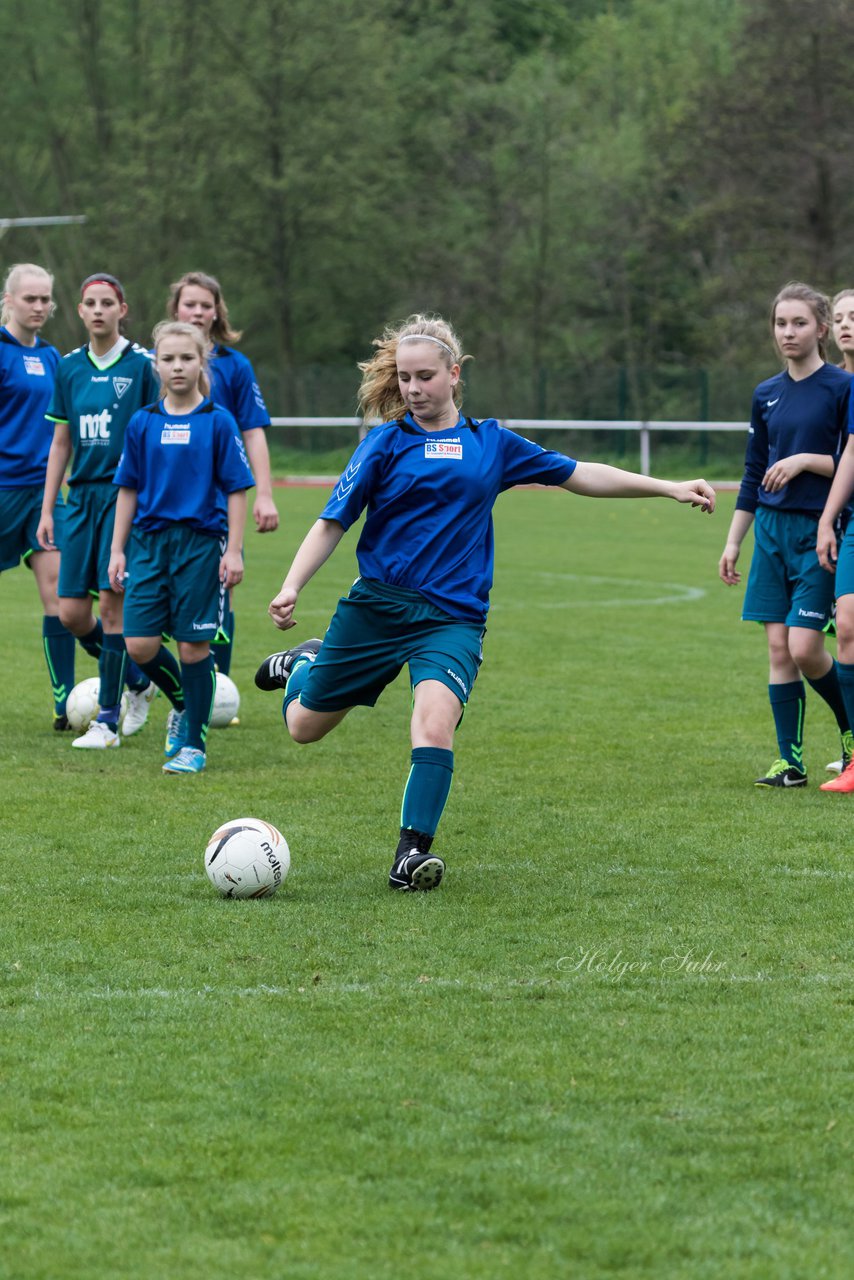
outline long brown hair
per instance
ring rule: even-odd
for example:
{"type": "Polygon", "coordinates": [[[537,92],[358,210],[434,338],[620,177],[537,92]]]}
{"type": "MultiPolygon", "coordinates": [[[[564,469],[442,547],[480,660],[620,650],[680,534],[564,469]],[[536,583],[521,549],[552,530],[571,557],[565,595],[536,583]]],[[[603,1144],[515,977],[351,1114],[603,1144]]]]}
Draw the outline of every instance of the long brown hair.
{"type": "Polygon", "coordinates": [[[826,362],[827,337],[832,325],[832,313],[830,300],[826,295],[802,282],[790,281],[779,291],[772,304],[770,312],[770,324],[772,337],[778,354],[775,332],[776,310],[779,303],[786,301],[800,301],[809,306],[820,327],[824,327],[825,333],[818,338],[818,352],[822,360],[826,362]]]}
{"type": "Polygon", "coordinates": [[[239,342],[242,336],[242,331],[231,328],[228,311],[219,281],[211,275],[201,272],[188,272],[170,286],[170,293],[167,303],[167,312],[172,319],[176,321],[181,292],[185,286],[194,286],[203,288],[212,294],[215,304],[215,318],[210,331],[210,338],[215,343],[223,345],[235,344],[239,342]]]}

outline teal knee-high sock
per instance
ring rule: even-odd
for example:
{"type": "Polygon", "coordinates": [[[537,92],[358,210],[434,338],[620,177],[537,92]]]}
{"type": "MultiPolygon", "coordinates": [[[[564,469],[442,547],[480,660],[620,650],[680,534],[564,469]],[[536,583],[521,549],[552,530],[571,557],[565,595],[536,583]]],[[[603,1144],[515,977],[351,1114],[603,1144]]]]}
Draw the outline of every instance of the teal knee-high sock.
{"type": "Polygon", "coordinates": [[[854,724],[854,664],[844,663],[837,661],[836,666],[839,684],[849,724],[854,724]]]}
{"type": "Polygon", "coordinates": [[[803,735],[805,704],[805,689],[802,681],[798,680],[781,684],[769,684],[769,697],[774,718],[780,757],[799,769],[803,769],[803,735]]]}
{"type": "Polygon", "coordinates": [[[315,655],[307,654],[298,658],[292,668],[285,690],[282,706],[282,713],[287,725],[287,710],[291,703],[298,699],[310,672],[315,655]]]}
{"type": "Polygon", "coordinates": [[[185,700],[187,724],[186,746],[204,750],[209,725],[213,709],[216,684],[213,653],[209,653],[207,657],[200,662],[190,663],[181,662],[180,670],[185,700]]]}
{"type": "Polygon", "coordinates": [[[125,666],[127,657],[123,635],[104,633],[102,651],[99,660],[100,692],[99,696],[100,710],[97,720],[108,723],[114,730],[118,722],[121,697],[124,682],[125,666]]]}
{"type": "Polygon", "coordinates": [[[211,650],[218,671],[225,675],[229,675],[231,666],[235,631],[235,616],[232,609],[228,608],[224,614],[222,630],[224,635],[211,644],[211,650]]]}
{"type": "Polygon", "coordinates": [[[159,651],[151,661],[138,664],[141,670],[165,695],[176,710],[183,711],[185,707],[184,695],[180,668],[173,654],[162,644],[159,651]]]}
{"type": "Polygon", "coordinates": [[[454,760],[454,751],[430,747],[422,747],[411,750],[411,768],[404,793],[401,812],[401,829],[419,832],[431,837],[435,834],[450,791],[453,776],[454,760]]]}
{"type": "Polygon", "coordinates": [[[841,733],[846,732],[852,723],[843,697],[838,672],[838,664],[834,661],[826,674],[817,680],[806,677],[809,684],[826,702],[835,716],[841,733]]]}
{"type": "Polygon", "coordinates": [[[74,685],[74,672],[75,638],[63,625],[58,617],[45,615],[42,628],[44,651],[52,688],[55,714],[59,717],[65,713],[65,705],[68,694],[74,685]]]}
{"type": "Polygon", "coordinates": [[[100,619],[97,619],[91,631],[84,636],[78,638],[78,642],[87,654],[99,661],[103,645],[103,631],[100,619]]]}

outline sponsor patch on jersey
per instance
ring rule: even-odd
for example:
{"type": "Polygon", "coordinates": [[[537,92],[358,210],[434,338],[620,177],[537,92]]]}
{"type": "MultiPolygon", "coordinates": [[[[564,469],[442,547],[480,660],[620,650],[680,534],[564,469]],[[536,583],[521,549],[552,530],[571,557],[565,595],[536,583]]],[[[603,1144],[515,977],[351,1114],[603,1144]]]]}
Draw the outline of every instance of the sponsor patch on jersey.
{"type": "Polygon", "coordinates": [[[439,440],[439,441],[425,441],[425,458],[450,458],[463,459],[463,446],[461,441],[439,440]]]}
{"type": "Polygon", "coordinates": [[[40,356],[28,355],[23,355],[25,373],[36,376],[45,376],[45,369],[40,356]]]}
{"type": "Polygon", "coordinates": [[[167,445],[172,444],[185,445],[190,443],[191,431],[189,425],[167,425],[162,428],[161,437],[161,444],[167,445]]]}
{"type": "Polygon", "coordinates": [[[113,385],[116,395],[120,400],[132,383],[134,379],[124,377],[113,377],[113,385]]]}

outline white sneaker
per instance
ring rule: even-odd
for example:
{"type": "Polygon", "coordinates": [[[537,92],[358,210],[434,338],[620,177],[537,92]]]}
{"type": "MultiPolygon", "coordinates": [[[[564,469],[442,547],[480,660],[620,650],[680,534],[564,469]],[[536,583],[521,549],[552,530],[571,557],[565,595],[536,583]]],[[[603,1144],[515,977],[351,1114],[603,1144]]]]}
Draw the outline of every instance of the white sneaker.
{"type": "Polygon", "coordinates": [[[128,690],[126,694],[127,702],[127,709],[122,724],[122,733],[124,737],[132,736],[141,730],[146,723],[151,705],[157,693],[157,687],[153,682],[149,682],[148,686],[143,690],[136,692],[128,690]]]}
{"type": "Polygon", "coordinates": [[[843,767],[843,762],[841,758],[839,760],[831,762],[826,765],[826,771],[832,773],[840,774],[843,767]]]}
{"type": "Polygon", "coordinates": [[[91,749],[99,749],[118,748],[120,744],[120,737],[118,733],[111,730],[106,723],[96,720],[90,724],[86,733],[72,741],[72,747],[91,749]]]}

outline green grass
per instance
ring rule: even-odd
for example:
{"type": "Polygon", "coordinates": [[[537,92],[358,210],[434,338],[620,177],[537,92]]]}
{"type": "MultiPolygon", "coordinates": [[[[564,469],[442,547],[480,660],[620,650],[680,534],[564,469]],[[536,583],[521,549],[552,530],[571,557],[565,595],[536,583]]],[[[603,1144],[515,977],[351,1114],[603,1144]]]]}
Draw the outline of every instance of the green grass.
{"type": "MultiPolygon", "coordinates": [[[[653,474],[674,478],[703,475],[713,481],[730,481],[742,475],[746,432],[696,432],[653,432],[650,445],[653,474]]],[[[270,450],[275,473],[281,475],[338,475],[345,469],[357,439],[355,428],[270,428],[270,450]]],[[[634,470],[640,467],[638,432],[567,431],[537,431],[533,429],[525,433],[546,447],[565,452],[570,455],[634,470]]]]}
{"type": "MultiPolygon", "coordinates": [[[[262,1280],[497,1280],[817,1279],[852,1275],[851,882],[848,800],[817,790],[839,744],[827,709],[809,694],[806,755],[812,784],[801,793],[759,793],[750,784],[776,754],[765,690],[766,660],[760,629],[737,622],[741,598],[715,578],[732,499],[712,519],[665,502],[593,502],[539,490],[505,494],[496,510],[498,569],[484,665],[457,746],[455,783],[436,845],[449,864],[445,885],[430,896],[394,896],[384,888],[408,762],[408,689],[402,680],[317,746],[295,748],[282,731],[276,698],[251,686],[255,663],[278,642],[264,609],[324,493],[281,490],[282,534],[247,538],[247,578],[239,593],[235,678],[242,692],[241,727],[212,733],[207,774],[193,779],[161,776],[162,698],[146,731],[102,759],[75,752],[50,730],[35,589],[23,569],[2,577],[6,656],[0,753],[0,1084],[0,1275],[5,1280],[262,1280]],[[215,897],[200,864],[207,837],[222,819],[253,814],[274,821],[292,844],[292,875],[272,901],[228,902],[215,897]]],[[[297,636],[317,633],[354,575],[350,538],[304,594],[297,636]]],[[[94,668],[81,654],[79,679],[94,668]]]]}

